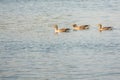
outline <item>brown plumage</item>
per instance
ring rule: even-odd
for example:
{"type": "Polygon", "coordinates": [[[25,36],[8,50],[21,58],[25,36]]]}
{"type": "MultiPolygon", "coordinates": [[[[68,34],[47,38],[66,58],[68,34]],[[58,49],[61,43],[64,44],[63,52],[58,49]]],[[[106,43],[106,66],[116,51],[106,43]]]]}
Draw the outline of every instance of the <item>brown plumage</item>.
{"type": "Polygon", "coordinates": [[[73,29],[76,30],[84,30],[89,29],[89,25],[85,25],[77,26],[77,24],[73,24],[73,29]]]}
{"type": "Polygon", "coordinates": [[[54,25],[55,33],[63,32],[67,32],[71,29],[67,28],[64,28],[58,29],[58,25],[54,25]]]}
{"type": "Polygon", "coordinates": [[[100,31],[107,30],[112,30],[112,27],[103,27],[102,24],[98,24],[99,29],[100,31]]]}

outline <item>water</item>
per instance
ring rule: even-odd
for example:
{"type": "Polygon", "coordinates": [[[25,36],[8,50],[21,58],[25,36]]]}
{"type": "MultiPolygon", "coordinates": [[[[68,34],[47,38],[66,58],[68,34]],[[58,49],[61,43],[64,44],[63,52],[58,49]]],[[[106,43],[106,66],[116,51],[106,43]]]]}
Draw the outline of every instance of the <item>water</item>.
{"type": "Polygon", "coordinates": [[[119,20],[120,14],[120,0],[75,0],[26,0],[0,0],[0,80],[119,80],[120,78],[120,24],[119,20]],[[63,27],[68,27],[72,29],[72,23],[82,24],[87,24],[91,25],[89,30],[83,31],[75,31],[71,30],[70,32],[57,34],[54,33],[53,24],[58,24],[60,28],[63,27]],[[99,32],[97,25],[99,22],[105,26],[112,26],[115,28],[111,31],[99,32]]]}

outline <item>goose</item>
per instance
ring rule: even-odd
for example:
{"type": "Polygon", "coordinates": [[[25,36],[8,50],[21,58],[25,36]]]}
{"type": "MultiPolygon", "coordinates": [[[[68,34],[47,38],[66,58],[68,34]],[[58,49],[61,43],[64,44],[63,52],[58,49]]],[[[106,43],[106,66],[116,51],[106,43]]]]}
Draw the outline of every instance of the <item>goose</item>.
{"type": "Polygon", "coordinates": [[[99,29],[100,31],[107,30],[112,30],[112,27],[103,27],[102,24],[98,24],[99,29]]]}
{"type": "Polygon", "coordinates": [[[71,29],[67,28],[64,28],[58,29],[58,25],[55,25],[53,26],[55,30],[55,33],[66,32],[67,32],[71,29]]]}
{"type": "Polygon", "coordinates": [[[77,24],[73,24],[73,29],[76,30],[84,30],[89,29],[89,25],[84,25],[78,26],[77,24]]]}

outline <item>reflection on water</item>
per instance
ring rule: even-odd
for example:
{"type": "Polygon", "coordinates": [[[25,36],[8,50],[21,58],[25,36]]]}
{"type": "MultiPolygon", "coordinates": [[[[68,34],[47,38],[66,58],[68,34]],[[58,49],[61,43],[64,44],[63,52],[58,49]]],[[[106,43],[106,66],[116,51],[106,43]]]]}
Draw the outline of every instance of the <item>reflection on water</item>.
{"type": "Polygon", "coordinates": [[[0,80],[120,80],[120,63],[119,65],[120,57],[120,29],[119,24],[120,26],[119,20],[120,14],[120,0],[95,0],[91,1],[87,0],[60,0],[62,1],[56,0],[51,1],[49,0],[25,0],[27,1],[21,0],[12,0],[14,1],[6,0],[1,0],[0,3],[0,61],[0,80]],[[58,24],[60,28],[63,27],[67,27],[71,28],[70,32],[66,33],[54,34],[53,24],[58,24]],[[79,25],[84,24],[90,24],[90,30],[78,31],[73,31],[71,26],[75,23],[79,25]],[[97,25],[97,24],[101,23],[105,26],[112,26],[115,28],[111,31],[107,31],[99,32],[97,25]]]}

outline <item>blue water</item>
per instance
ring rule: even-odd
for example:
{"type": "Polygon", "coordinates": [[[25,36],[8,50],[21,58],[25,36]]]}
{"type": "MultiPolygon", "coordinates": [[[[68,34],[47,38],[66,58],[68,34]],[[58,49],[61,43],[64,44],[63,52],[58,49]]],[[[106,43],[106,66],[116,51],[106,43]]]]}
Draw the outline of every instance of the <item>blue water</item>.
{"type": "Polygon", "coordinates": [[[120,0],[62,0],[6,0],[0,0],[0,80],[119,80],[120,78],[120,21],[120,0]],[[75,23],[80,25],[85,24],[90,24],[90,30],[80,31],[73,31],[71,25],[75,23]],[[66,33],[54,34],[53,24],[58,24],[59,28],[64,27],[71,28],[70,32],[66,33]],[[112,26],[114,30],[110,31],[106,31],[100,32],[99,33],[97,25],[97,24],[101,23],[105,26],[112,26]]]}

